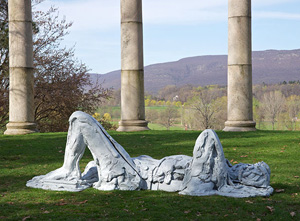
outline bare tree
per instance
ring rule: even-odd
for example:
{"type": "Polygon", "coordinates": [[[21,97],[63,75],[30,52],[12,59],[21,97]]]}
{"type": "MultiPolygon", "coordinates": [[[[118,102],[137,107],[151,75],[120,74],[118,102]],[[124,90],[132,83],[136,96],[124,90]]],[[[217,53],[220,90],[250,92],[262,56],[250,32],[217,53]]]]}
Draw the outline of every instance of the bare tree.
{"type": "Polygon", "coordinates": [[[200,124],[200,128],[198,129],[203,129],[214,128],[214,124],[216,120],[216,114],[220,109],[221,111],[221,106],[216,103],[215,101],[217,97],[217,95],[214,90],[209,90],[205,89],[207,90],[200,90],[197,96],[193,98],[190,102],[190,106],[196,111],[195,121],[196,119],[200,124]]]}
{"type": "Polygon", "coordinates": [[[295,130],[297,129],[297,126],[298,116],[300,112],[300,96],[295,95],[291,95],[291,96],[287,98],[287,108],[290,122],[291,122],[292,129],[295,130]]]}
{"type": "Polygon", "coordinates": [[[214,104],[213,107],[214,107],[216,112],[215,113],[215,122],[212,129],[219,130],[225,129],[224,128],[225,122],[227,119],[227,96],[221,96],[223,97],[218,97],[214,100],[214,104]]]}
{"type": "Polygon", "coordinates": [[[162,125],[164,126],[169,130],[171,126],[173,126],[176,120],[177,117],[178,119],[178,111],[176,107],[172,105],[168,105],[165,110],[163,110],[160,114],[158,122],[162,125]]]}
{"type": "Polygon", "coordinates": [[[146,108],[146,120],[150,122],[151,123],[153,123],[157,121],[158,120],[159,112],[155,109],[150,109],[146,108]]]}
{"type": "Polygon", "coordinates": [[[262,106],[261,106],[263,111],[265,112],[266,118],[267,116],[270,120],[272,124],[272,128],[274,131],[275,127],[275,122],[277,122],[277,118],[282,111],[284,107],[286,99],[283,94],[279,91],[269,91],[271,92],[267,92],[262,96],[261,100],[262,106]]]}
{"type": "Polygon", "coordinates": [[[260,129],[261,129],[263,121],[264,121],[265,117],[265,113],[262,107],[261,107],[262,105],[260,101],[256,98],[254,96],[253,101],[253,117],[256,123],[257,123],[257,127],[260,129]]]}

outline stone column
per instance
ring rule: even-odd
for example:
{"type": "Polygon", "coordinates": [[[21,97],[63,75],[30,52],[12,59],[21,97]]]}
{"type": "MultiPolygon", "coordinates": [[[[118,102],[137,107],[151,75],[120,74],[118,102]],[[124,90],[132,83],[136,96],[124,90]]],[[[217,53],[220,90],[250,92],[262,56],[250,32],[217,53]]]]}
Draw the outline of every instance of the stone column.
{"type": "Polygon", "coordinates": [[[33,86],[34,82],[33,73],[34,70],[33,65],[33,53],[32,30],[31,0],[8,0],[9,26],[9,64],[10,78],[9,101],[9,123],[6,125],[7,129],[4,133],[8,135],[25,134],[36,132],[36,125],[34,122],[34,101],[33,86]]]}
{"type": "Polygon", "coordinates": [[[252,56],[251,23],[251,0],[229,0],[228,10],[228,117],[226,122],[224,131],[254,131],[256,123],[253,120],[252,97],[252,56]]]}
{"type": "Polygon", "coordinates": [[[142,0],[121,0],[121,120],[119,123],[118,131],[135,131],[150,130],[147,126],[148,123],[145,119],[144,90],[144,75],[143,52],[143,37],[142,14],[142,0]]]}

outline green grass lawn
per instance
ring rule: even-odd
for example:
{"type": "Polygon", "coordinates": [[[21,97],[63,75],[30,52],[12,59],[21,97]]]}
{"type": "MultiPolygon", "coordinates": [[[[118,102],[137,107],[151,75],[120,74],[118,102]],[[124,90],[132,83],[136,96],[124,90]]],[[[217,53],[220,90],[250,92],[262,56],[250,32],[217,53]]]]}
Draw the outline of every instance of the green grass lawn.
{"type": "MultiPolygon", "coordinates": [[[[198,197],[184,196],[178,194],[159,191],[100,191],[91,188],[79,193],[51,191],[27,188],[26,181],[37,175],[45,174],[61,166],[63,162],[66,133],[33,134],[24,136],[6,136],[0,135],[0,219],[21,220],[95,220],[99,219],[164,220],[257,220],[300,220],[300,153],[300,133],[284,131],[258,131],[242,133],[217,132],[223,145],[226,158],[235,163],[239,162],[250,163],[264,161],[271,167],[271,186],[278,191],[268,198],[260,197],[239,199],[217,196],[198,197]]],[[[165,156],[179,154],[192,155],[194,142],[199,134],[199,131],[162,131],[154,130],[145,132],[123,133],[113,131],[109,132],[119,143],[123,145],[132,157],[144,154],[157,158],[161,158],[165,156]]],[[[88,149],[80,163],[82,169],[92,158],[88,149]]]]}

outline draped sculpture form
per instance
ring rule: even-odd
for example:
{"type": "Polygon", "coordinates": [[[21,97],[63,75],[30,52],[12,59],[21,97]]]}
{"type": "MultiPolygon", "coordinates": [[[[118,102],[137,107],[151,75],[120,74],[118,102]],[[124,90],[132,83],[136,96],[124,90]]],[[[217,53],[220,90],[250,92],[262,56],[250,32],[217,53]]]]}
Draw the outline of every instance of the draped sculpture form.
{"type": "Polygon", "coordinates": [[[207,195],[219,195],[235,197],[268,196],[274,191],[269,185],[270,181],[270,170],[267,164],[263,162],[252,164],[238,164],[233,166],[228,162],[224,156],[223,149],[216,133],[212,130],[204,130],[197,139],[194,148],[193,157],[182,155],[169,156],[159,160],[154,159],[149,156],[143,155],[132,159],[122,146],[116,142],[92,116],[82,112],[74,112],[69,120],[69,127],[68,136],[65,153],[64,163],[62,167],[47,174],[35,177],[27,182],[27,186],[35,188],[39,188],[52,190],[73,191],[80,191],[92,186],[97,189],[102,190],[139,190],[143,189],[156,190],[161,190],[173,192],[177,191],[181,194],[198,196],[207,195]],[[81,174],[79,166],[79,161],[83,155],[87,145],[95,159],[87,165],[83,174],[81,174]]]}

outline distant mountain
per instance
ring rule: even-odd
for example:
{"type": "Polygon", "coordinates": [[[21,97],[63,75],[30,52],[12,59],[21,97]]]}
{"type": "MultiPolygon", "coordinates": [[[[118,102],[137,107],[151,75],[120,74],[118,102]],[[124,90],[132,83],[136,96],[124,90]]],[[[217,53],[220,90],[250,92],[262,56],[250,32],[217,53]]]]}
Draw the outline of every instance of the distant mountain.
{"type": "MultiPolygon", "coordinates": [[[[227,55],[212,55],[210,56],[201,56],[185,58],[178,61],[150,65],[145,67],[145,90],[149,92],[155,93],[167,85],[175,85],[180,86],[188,84],[196,86],[202,86],[216,84],[223,85],[227,85],[227,55]]],[[[264,82],[268,84],[286,81],[300,80],[300,49],[295,50],[278,50],[256,51],[252,53],[253,61],[253,84],[259,84],[264,82]]],[[[112,87],[115,89],[120,89],[120,70],[101,75],[101,81],[105,80],[104,87],[112,87]]],[[[100,75],[94,74],[90,74],[92,79],[96,79],[100,75]]]]}

